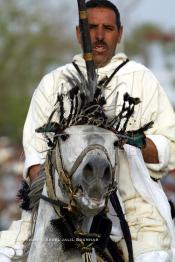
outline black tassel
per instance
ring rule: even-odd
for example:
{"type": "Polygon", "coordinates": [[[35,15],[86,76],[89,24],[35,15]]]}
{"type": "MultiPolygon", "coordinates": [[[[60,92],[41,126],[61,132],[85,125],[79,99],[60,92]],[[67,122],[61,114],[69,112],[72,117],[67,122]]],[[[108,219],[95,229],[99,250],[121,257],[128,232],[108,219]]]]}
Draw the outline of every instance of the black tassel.
{"type": "Polygon", "coordinates": [[[30,199],[28,195],[29,195],[30,189],[30,188],[27,182],[26,181],[22,181],[22,186],[19,190],[17,194],[17,198],[20,204],[20,207],[25,210],[27,211],[31,209],[29,207],[30,205],[30,199]]]}
{"type": "Polygon", "coordinates": [[[96,90],[94,97],[95,99],[99,99],[98,98],[101,94],[101,89],[97,87],[96,90]]]}
{"type": "Polygon", "coordinates": [[[73,91],[76,97],[78,94],[79,88],[77,84],[73,89],[73,91]]]}
{"type": "Polygon", "coordinates": [[[106,104],[106,101],[104,97],[101,97],[99,100],[99,104],[101,107],[106,104]]]}
{"type": "Polygon", "coordinates": [[[81,101],[80,107],[78,111],[78,113],[79,115],[85,105],[85,94],[84,93],[80,93],[80,103],[81,101]]]}
{"type": "Polygon", "coordinates": [[[75,119],[77,115],[78,109],[78,97],[76,94],[75,99],[74,111],[73,118],[75,119]]]}
{"type": "Polygon", "coordinates": [[[60,115],[60,119],[59,123],[63,125],[64,128],[64,119],[65,121],[64,116],[64,112],[65,114],[64,109],[63,95],[61,94],[62,95],[58,95],[57,100],[59,102],[60,112],[59,111],[60,115]]]}
{"type": "Polygon", "coordinates": [[[64,132],[63,131],[62,127],[61,129],[60,123],[59,125],[57,122],[50,122],[46,124],[41,127],[40,127],[35,130],[35,132],[39,133],[43,133],[52,132],[56,134],[64,132]]]}
{"type": "Polygon", "coordinates": [[[124,102],[128,101],[129,99],[129,94],[127,93],[125,93],[123,97],[124,102]]]}
{"type": "Polygon", "coordinates": [[[70,98],[70,104],[71,102],[70,108],[69,117],[68,115],[66,126],[67,128],[69,126],[72,119],[72,116],[74,108],[74,93],[73,92],[69,92],[70,98]]]}
{"type": "Polygon", "coordinates": [[[95,233],[100,235],[101,236],[97,242],[95,242],[95,246],[99,246],[102,250],[106,248],[107,248],[108,243],[112,227],[112,223],[110,219],[106,216],[105,215],[100,213],[101,214],[96,215],[93,220],[90,231],[90,233],[95,233]]]}
{"type": "Polygon", "coordinates": [[[66,251],[68,250],[77,248],[76,244],[76,240],[74,235],[70,227],[65,220],[65,218],[58,218],[60,219],[55,219],[51,220],[51,224],[57,233],[62,245],[63,250],[66,251]]]}

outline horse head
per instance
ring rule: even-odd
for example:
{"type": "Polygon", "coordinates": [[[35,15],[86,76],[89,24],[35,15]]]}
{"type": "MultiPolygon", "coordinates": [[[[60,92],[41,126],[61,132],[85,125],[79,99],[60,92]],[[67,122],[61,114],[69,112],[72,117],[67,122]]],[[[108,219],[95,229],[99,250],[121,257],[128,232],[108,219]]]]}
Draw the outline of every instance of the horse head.
{"type": "MultiPolygon", "coordinates": [[[[117,141],[116,135],[111,131],[91,125],[81,125],[77,126],[71,126],[65,130],[66,140],[61,138],[60,136],[57,144],[55,157],[58,157],[58,150],[61,157],[62,168],[69,182],[65,190],[65,183],[64,179],[61,179],[59,184],[65,197],[67,195],[71,201],[71,204],[76,206],[80,213],[86,216],[94,215],[100,212],[105,206],[110,193],[115,187],[115,173],[118,162],[115,145],[117,141]]],[[[55,168],[59,169],[58,164],[55,168]]]]}

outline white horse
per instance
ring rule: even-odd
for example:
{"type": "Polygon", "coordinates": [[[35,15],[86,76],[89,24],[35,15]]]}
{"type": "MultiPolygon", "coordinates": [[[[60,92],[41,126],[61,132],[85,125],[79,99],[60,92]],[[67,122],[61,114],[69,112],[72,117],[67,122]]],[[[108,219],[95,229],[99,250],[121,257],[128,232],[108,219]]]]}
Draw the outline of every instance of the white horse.
{"type": "MultiPolygon", "coordinates": [[[[51,151],[50,160],[46,159],[46,185],[43,192],[43,195],[53,199],[59,199],[58,206],[53,203],[48,203],[48,199],[43,197],[40,202],[36,224],[31,246],[27,261],[29,262],[56,261],[83,261],[81,253],[87,247],[87,251],[90,246],[92,238],[97,239],[98,236],[89,233],[93,217],[107,207],[108,198],[111,191],[115,189],[116,183],[115,179],[118,162],[116,147],[117,136],[112,132],[95,126],[82,125],[84,126],[73,126],[65,130],[67,137],[65,141],[60,135],[55,149],[51,151]],[[74,249],[70,247],[70,250],[65,251],[63,246],[73,244],[74,249]],[[53,174],[49,174],[51,169],[57,170],[53,174]],[[49,183],[52,175],[53,188],[49,183]],[[52,190],[55,191],[55,195],[52,195],[52,190]],[[87,245],[88,237],[90,242],[87,245]],[[73,223],[73,229],[70,228],[73,223]],[[56,230],[56,223],[58,227],[56,230]],[[66,232],[70,230],[69,234],[66,232]]],[[[94,249],[92,249],[91,257],[96,261],[94,249]]]]}

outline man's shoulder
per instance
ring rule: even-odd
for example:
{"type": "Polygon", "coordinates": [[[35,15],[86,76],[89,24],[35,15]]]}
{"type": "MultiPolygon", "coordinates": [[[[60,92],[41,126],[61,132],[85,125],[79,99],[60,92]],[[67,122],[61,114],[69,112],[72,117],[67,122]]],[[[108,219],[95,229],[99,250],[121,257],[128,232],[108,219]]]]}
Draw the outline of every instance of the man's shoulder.
{"type": "Polygon", "coordinates": [[[131,60],[123,53],[117,53],[112,59],[110,63],[106,66],[100,69],[100,72],[105,72],[108,74],[110,74],[110,72],[116,70],[119,66],[120,70],[118,72],[117,70],[117,75],[130,74],[140,72],[151,72],[147,67],[140,63],[133,60],[131,60]],[[129,62],[126,63],[124,62],[128,59],[129,61],[129,62]],[[122,63],[124,63],[124,64],[121,68],[122,63]]]}
{"type": "Polygon", "coordinates": [[[152,74],[151,70],[144,65],[139,62],[133,60],[129,60],[129,62],[127,63],[123,69],[122,73],[124,74],[127,73],[125,74],[132,73],[145,73],[152,74]]]}
{"type": "Polygon", "coordinates": [[[149,92],[153,92],[154,93],[160,85],[160,84],[158,80],[152,71],[144,65],[138,62],[134,61],[130,60],[132,61],[129,61],[124,70],[122,75],[124,76],[128,74],[128,79],[132,79],[136,84],[136,88],[138,84],[143,88],[148,91],[149,89],[149,92]]]}
{"type": "Polygon", "coordinates": [[[155,75],[154,74],[149,68],[142,64],[138,62],[133,60],[129,60],[129,61],[124,67],[119,74],[123,75],[127,74],[131,74],[132,76],[137,75],[139,77],[141,77],[148,80],[157,84],[158,82],[158,81],[155,75]]]}
{"type": "Polygon", "coordinates": [[[133,60],[131,60],[128,62],[128,66],[127,64],[128,68],[127,69],[134,72],[137,71],[150,71],[146,66],[140,63],[133,60]]]}
{"type": "Polygon", "coordinates": [[[60,77],[60,76],[65,74],[67,72],[72,71],[73,67],[73,64],[72,63],[69,63],[59,66],[56,68],[52,70],[46,74],[45,73],[44,78],[51,78],[60,77]]]}
{"type": "Polygon", "coordinates": [[[42,78],[40,82],[35,91],[35,96],[39,94],[43,94],[48,97],[54,96],[55,94],[61,90],[62,84],[66,85],[65,84],[66,80],[65,76],[69,73],[67,72],[72,72],[72,70],[74,70],[72,63],[68,63],[68,64],[63,65],[56,68],[45,74],[42,78]]]}
{"type": "Polygon", "coordinates": [[[77,75],[77,71],[74,65],[73,66],[73,62],[77,64],[80,69],[84,72],[85,68],[85,64],[84,59],[83,59],[81,54],[79,54],[74,56],[72,62],[67,63],[63,65],[59,66],[48,73],[42,78],[45,80],[53,84],[55,83],[58,84],[67,82],[66,77],[67,76],[77,75]]]}
{"type": "Polygon", "coordinates": [[[72,62],[67,63],[56,68],[49,73],[47,74],[50,75],[58,75],[63,74],[63,75],[67,73],[75,73],[73,72],[77,73],[77,72],[73,64],[73,62],[76,63],[83,71],[85,68],[85,62],[82,56],[82,54],[76,54],[73,58],[72,62]]]}

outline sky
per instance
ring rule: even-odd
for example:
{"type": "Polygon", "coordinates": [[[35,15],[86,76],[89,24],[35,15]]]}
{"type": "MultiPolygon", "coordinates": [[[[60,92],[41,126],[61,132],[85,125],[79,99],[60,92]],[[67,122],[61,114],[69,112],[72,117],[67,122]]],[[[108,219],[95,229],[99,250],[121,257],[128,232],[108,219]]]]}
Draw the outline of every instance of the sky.
{"type": "Polygon", "coordinates": [[[132,10],[133,15],[132,16],[132,20],[134,23],[138,23],[148,21],[152,21],[157,23],[162,26],[166,29],[169,30],[174,27],[175,29],[175,16],[174,18],[175,10],[175,0],[138,0],[138,2],[139,2],[135,11],[132,10]]]}

